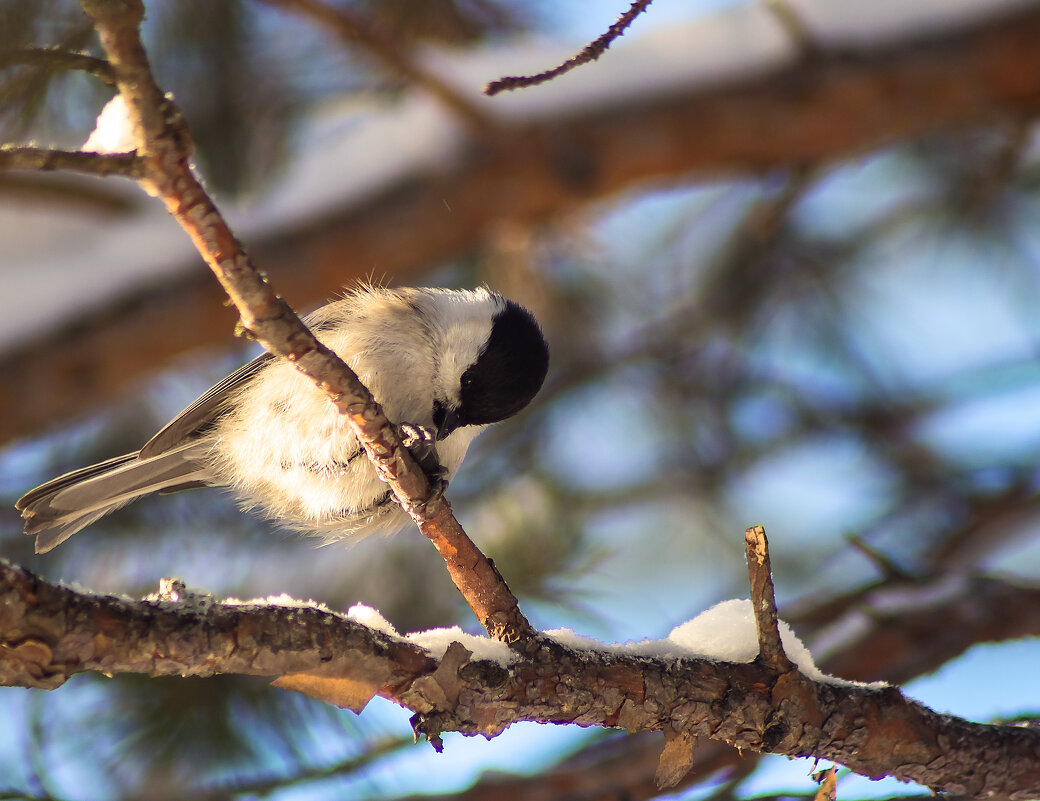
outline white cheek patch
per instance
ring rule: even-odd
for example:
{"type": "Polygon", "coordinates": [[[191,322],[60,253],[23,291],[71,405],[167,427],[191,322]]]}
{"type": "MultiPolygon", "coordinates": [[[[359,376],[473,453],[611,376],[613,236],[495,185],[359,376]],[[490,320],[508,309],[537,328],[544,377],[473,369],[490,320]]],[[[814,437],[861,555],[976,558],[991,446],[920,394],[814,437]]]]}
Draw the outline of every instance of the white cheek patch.
{"type": "Polygon", "coordinates": [[[463,372],[477,361],[491,334],[494,316],[500,308],[499,299],[485,290],[477,290],[466,294],[467,300],[437,298],[441,304],[437,310],[443,312],[436,317],[440,322],[435,334],[440,344],[436,377],[436,396],[457,404],[459,400],[460,383],[463,372]]]}

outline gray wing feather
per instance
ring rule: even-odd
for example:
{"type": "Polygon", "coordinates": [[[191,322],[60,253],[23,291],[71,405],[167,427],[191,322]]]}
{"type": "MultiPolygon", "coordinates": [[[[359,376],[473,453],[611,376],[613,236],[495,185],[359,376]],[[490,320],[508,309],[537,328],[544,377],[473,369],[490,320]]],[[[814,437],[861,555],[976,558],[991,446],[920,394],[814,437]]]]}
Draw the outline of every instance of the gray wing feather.
{"type": "Polygon", "coordinates": [[[181,412],[143,446],[139,453],[139,458],[146,459],[156,456],[180,445],[192,437],[204,431],[219,414],[236,389],[250,380],[272,361],[273,357],[268,353],[264,353],[236,370],[208,390],[181,412]]]}

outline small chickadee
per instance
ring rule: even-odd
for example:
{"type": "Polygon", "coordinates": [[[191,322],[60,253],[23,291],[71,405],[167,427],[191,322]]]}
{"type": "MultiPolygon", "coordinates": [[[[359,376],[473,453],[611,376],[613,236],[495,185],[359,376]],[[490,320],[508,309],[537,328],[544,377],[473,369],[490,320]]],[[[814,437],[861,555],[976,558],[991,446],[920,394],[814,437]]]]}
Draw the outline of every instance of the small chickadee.
{"type": "MultiPolygon", "coordinates": [[[[286,361],[264,353],[212,387],[137,451],[60,476],[28,492],[15,503],[25,519],[25,534],[36,536],[36,552],[45,553],[101,517],[142,496],[205,486],[229,487],[243,506],[296,529],[333,539],[397,530],[409,520],[372,466],[346,420],[315,385],[286,361]]],[[[346,361],[379,402],[390,420],[433,441],[442,476],[453,477],[473,439],[489,424],[506,419],[523,409],[542,386],[548,367],[548,348],[537,324],[529,311],[489,290],[387,289],[363,286],[305,318],[315,335],[346,361]]]]}

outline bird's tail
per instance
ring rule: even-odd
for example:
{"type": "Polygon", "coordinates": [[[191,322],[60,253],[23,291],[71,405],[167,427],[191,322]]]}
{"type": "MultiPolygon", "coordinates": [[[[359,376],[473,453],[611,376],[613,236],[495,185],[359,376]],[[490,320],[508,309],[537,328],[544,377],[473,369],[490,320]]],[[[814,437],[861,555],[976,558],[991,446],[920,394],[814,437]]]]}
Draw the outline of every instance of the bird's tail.
{"type": "Polygon", "coordinates": [[[35,552],[45,553],[103,516],[142,496],[156,492],[170,492],[208,484],[211,474],[204,464],[202,447],[195,441],[142,460],[137,451],[62,475],[28,492],[15,503],[25,519],[25,534],[36,537],[35,552]]]}

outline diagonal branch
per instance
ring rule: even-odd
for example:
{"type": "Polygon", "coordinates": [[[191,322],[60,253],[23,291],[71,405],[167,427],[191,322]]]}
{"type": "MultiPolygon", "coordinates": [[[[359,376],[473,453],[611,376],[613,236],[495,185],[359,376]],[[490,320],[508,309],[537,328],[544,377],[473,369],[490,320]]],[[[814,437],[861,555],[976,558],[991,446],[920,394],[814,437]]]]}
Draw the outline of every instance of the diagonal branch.
{"type": "Polygon", "coordinates": [[[239,311],[242,327],[272,353],[288,359],[323,390],[346,418],[382,477],[389,484],[400,504],[442,554],[452,578],[476,615],[492,636],[512,642],[534,633],[498,571],[465,534],[445,500],[432,496],[429,482],[366,387],[335,353],[318,341],[254,266],[190,166],[191,139],[180,113],[156,83],[138,33],[144,10],[143,3],[112,0],[82,0],[83,7],[91,18],[114,71],[118,88],[125,100],[146,171],[140,183],[163,200],[170,214],[180,223],[239,311]]]}

